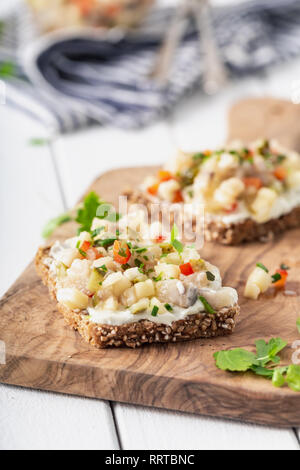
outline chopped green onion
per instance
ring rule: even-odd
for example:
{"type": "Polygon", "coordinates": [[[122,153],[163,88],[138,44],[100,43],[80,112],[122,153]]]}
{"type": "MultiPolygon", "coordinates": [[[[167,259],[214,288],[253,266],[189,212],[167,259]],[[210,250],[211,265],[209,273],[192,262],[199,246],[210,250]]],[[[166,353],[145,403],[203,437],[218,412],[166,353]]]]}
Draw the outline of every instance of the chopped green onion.
{"type": "Polygon", "coordinates": [[[280,265],[280,268],[283,270],[289,270],[290,268],[290,267],[283,263],[280,265]]]}
{"type": "Polygon", "coordinates": [[[210,281],[214,281],[215,279],[215,275],[209,271],[207,271],[206,274],[208,280],[210,281]]]}
{"type": "Polygon", "coordinates": [[[256,266],[262,269],[267,273],[270,271],[266,268],[266,266],[261,263],[257,263],[256,266]]]}
{"type": "Polygon", "coordinates": [[[105,231],[105,227],[103,226],[99,227],[97,229],[93,230],[91,234],[92,238],[94,238],[100,234],[104,229],[105,231]]]}
{"type": "Polygon", "coordinates": [[[103,265],[101,266],[97,268],[96,268],[98,272],[102,273],[101,272],[101,271],[103,272],[107,272],[108,270],[106,266],[107,265],[103,265]]]}
{"type": "Polygon", "coordinates": [[[282,279],[282,276],[278,273],[274,273],[276,274],[272,275],[272,283],[274,283],[282,279]]]}
{"type": "Polygon", "coordinates": [[[171,312],[173,311],[173,309],[171,305],[167,303],[164,305],[167,310],[171,312]]]}
{"type": "Polygon", "coordinates": [[[199,296],[199,299],[202,303],[204,307],[206,312],[210,314],[216,314],[216,312],[210,304],[203,296],[199,296]]]}
{"type": "Polygon", "coordinates": [[[153,278],[154,283],[155,282],[158,282],[162,280],[162,273],[160,273],[157,277],[153,278]]]}
{"type": "Polygon", "coordinates": [[[79,248],[78,249],[79,253],[84,257],[88,256],[87,255],[87,253],[79,248]]]}
{"type": "Polygon", "coordinates": [[[98,247],[102,247],[106,248],[112,245],[116,240],[116,238],[107,238],[109,239],[100,240],[96,240],[94,244],[94,246],[98,247]]]}
{"type": "Polygon", "coordinates": [[[159,309],[157,306],[154,306],[151,313],[152,316],[156,317],[158,313],[159,309]]]}

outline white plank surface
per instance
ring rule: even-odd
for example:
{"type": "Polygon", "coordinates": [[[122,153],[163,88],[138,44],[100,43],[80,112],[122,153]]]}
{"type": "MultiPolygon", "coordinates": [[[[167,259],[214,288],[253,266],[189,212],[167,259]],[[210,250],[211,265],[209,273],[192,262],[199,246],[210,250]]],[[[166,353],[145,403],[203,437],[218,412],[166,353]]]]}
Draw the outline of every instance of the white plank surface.
{"type": "Polygon", "coordinates": [[[251,425],[225,420],[205,418],[199,416],[148,408],[127,405],[115,404],[115,415],[117,419],[122,448],[126,449],[169,450],[190,450],[194,449],[199,450],[294,450],[300,449],[294,431],[251,425]]]}
{"type": "Polygon", "coordinates": [[[99,401],[84,398],[64,396],[56,394],[16,388],[8,386],[0,385],[0,450],[85,450],[118,449],[118,443],[113,422],[111,418],[111,410],[109,404],[99,401]]]}
{"type": "Polygon", "coordinates": [[[49,150],[47,146],[34,147],[29,144],[30,138],[44,137],[45,131],[41,126],[30,119],[6,106],[0,106],[0,174],[1,178],[0,185],[0,209],[1,219],[0,244],[2,251],[0,282],[0,295],[2,295],[31,260],[38,244],[42,241],[40,235],[43,224],[50,218],[62,211],[62,205],[49,150]],[[14,247],[12,251],[6,248],[9,239],[10,245],[14,247]]]}

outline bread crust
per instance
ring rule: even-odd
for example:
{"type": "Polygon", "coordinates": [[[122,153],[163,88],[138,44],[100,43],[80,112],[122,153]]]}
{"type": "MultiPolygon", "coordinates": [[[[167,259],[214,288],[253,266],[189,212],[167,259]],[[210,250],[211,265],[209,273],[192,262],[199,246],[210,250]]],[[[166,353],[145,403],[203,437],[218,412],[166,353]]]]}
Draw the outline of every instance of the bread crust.
{"type": "MultiPolygon", "coordinates": [[[[213,241],[225,245],[235,246],[243,243],[257,241],[265,242],[270,240],[287,230],[300,227],[300,205],[290,212],[278,218],[270,220],[264,223],[259,223],[249,218],[242,222],[238,223],[226,224],[220,221],[205,221],[204,231],[206,241],[213,241]]],[[[147,206],[153,202],[149,198],[140,191],[136,190],[128,190],[123,193],[128,197],[129,204],[144,204],[147,206]]]]}
{"type": "Polygon", "coordinates": [[[80,333],[83,338],[89,343],[94,346],[101,349],[109,347],[120,347],[124,346],[134,348],[147,343],[163,343],[185,341],[200,338],[209,338],[229,335],[233,333],[240,308],[238,305],[228,308],[223,308],[215,314],[202,313],[191,315],[182,320],[175,321],[170,326],[145,320],[137,322],[120,325],[97,324],[89,321],[88,315],[81,311],[75,311],[58,302],[56,298],[56,290],[55,279],[51,273],[46,261],[49,256],[50,246],[40,248],[36,256],[35,263],[37,271],[43,282],[48,288],[51,295],[57,303],[57,309],[61,313],[68,324],[80,333]]]}

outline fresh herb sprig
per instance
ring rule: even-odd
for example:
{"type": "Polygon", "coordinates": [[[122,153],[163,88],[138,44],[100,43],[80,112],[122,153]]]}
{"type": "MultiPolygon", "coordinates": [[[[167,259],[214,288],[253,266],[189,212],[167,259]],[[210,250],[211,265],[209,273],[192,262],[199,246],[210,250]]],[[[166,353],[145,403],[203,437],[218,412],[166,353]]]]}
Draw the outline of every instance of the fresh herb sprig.
{"type": "Polygon", "coordinates": [[[279,338],[273,338],[268,342],[261,340],[256,341],[256,354],[247,350],[239,348],[231,350],[219,351],[214,354],[216,365],[221,370],[233,372],[244,372],[249,371],[255,374],[272,380],[273,385],[277,387],[281,387],[286,384],[294,391],[300,391],[300,366],[293,364],[285,367],[275,368],[280,362],[280,357],[277,355],[287,346],[287,342],[279,338]]]}
{"type": "MultiPolygon", "coordinates": [[[[104,227],[101,227],[91,232],[91,229],[94,218],[115,222],[120,219],[120,214],[114,212],[112,206],[101,200],[95,192],[90,192],[84,199],[82,203],[77,210],[75,216],[70,212],[61,215],[49,221],[44,228],[41,235],[45,238],[49,238],[57,227],[69,221],[74,220],[79,224],[78,232],[80,233],[84,231],[90,232],[93,238],[100,234],[104,227]]],[[[102,246],[106,247],[112,245],[116,238],[112,239],[98,240],[96,246],[102,246]]]]}

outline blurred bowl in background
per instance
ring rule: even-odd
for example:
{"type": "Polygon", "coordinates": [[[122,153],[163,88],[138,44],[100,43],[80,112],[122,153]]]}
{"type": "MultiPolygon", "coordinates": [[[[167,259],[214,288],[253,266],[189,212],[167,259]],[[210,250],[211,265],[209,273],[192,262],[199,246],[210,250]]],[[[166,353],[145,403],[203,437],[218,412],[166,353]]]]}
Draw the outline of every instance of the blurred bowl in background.
{"type": "Polygon", "coordinates": [[[71,27],[100,27],[109,28],[117,26],[124,28],[129,28],[135,26],[142,21],[152,4],[154,4],[155,0],[27,0],[34,13],[39,29],[44,32],[71,27]]]}

